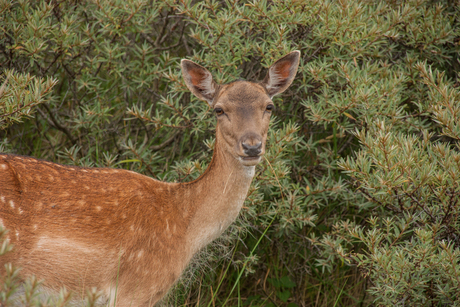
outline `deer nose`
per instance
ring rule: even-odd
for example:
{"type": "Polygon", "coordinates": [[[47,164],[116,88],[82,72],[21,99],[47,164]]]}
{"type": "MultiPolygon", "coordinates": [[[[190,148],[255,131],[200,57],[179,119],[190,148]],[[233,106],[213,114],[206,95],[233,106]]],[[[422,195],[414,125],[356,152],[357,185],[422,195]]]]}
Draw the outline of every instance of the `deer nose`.
{"type": "Polygon", "coordinates": [[[257,156],[261,153],[262,142],[258,141],[255,145],[250,145],[244,142],[242,142],[242,146],[245,154],[252,157],[257,156]]]}

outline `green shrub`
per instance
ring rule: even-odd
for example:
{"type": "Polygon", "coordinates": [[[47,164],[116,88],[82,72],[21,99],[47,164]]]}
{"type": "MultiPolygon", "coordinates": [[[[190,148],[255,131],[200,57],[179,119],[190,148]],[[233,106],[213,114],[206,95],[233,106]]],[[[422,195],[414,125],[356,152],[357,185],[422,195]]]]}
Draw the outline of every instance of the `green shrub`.
{"type": "Polygon", "coordinates": [[[288,91],[274,100],[277,108],[270,132],[265,160],[259,167],[239,220],[227,234],[226,240],[207,248],[203,255],[213,268],[203,271],[192,265],[193,284],[184,279],[165,303],[173,305],[318,306],[390,305],[418,306],[458,304],[459,218],[459,75],[460,6],[454,1],[295,1],[203,1],[109,0],[44,2],[0,0],[0,61],[2,68],[1,82],[7,90],[0,90],[0,149],[67,164],[126,168],[166,181],[188,181],[198,177],[210,161],[215,123],[208,106],[189,94],[181,77],[178,63],[181,58],[188,58],[208,68],[221,84],[237,79],[261,80],[271,62],[296,48],[302,52],[301,66],[296,79],[288,91]],[[34,111],[32,120],[21,117],[34,111]]]}

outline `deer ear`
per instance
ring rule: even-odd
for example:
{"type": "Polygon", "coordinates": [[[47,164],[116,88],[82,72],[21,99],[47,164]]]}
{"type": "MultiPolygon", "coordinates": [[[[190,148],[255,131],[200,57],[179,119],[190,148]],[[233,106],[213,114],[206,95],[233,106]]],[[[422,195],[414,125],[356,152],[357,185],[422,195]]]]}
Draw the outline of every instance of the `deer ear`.
{"type": "Polygon", "coordinates": [[[209,105],[212,105],[214,98],[218,88],[218,84],[214,81],[211,74],[208,70],[201,66],[189,60],[183,59],[181,62],[182,74],[185,82],[190,91],[197,97],[202,100],[207,101],[209,105]]]}
{"type": "Polygon", "coordinates": [[[300,51],[293,51],[283,57],[277,61],[270,67],[266,76],[262,82],[262,84],[267,90],[269,94],[270,98],[284,91],[289,87],[293,80],[296,74],[299,63],[300,57],[300,51]]]}

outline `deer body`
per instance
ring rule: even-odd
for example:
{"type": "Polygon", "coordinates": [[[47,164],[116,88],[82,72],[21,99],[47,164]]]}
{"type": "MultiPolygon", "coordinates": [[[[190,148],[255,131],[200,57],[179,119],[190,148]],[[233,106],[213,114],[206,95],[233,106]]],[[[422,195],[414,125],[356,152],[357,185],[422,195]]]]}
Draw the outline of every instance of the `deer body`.
{"type": "Polygon", "coordinates": [[[254,166],[244,166],[230,170],[233,166],[214,159],[204,176],[199,180],[186,184],[164,183],[139,174],[124,170],[69,167],[25,157],[3,155],[0,159],[0,164],[3,169],[0,183],[2,194],[0,200],[2,223],[10,232],[11,241],[15,246],[15,251],[1,261],[12,261],[22,268],[22,274],[38,276],[57,289],[63,285],[79,294],[82,288],[97,287],[109,294],[117,288],[119,304],[126,305],[142,296],[154,302],[161,298],[177,279],[194,254],[205,245],[220,235],[237,216],[245,197],[252,178],[254,166]],[[204,201],[198,197],[201,190],[209,195],[204,201]],[[69,194],[69,190],[78,191],[78,194],[69,194]],[[141,286],[151,284],[145,291],[141,286]],[[227,178],[222,177],[223,172],[228,174],[227,178]],[[126,302],[120,301],[124,297],[128,298],[126,302]],[[5,191],[9,192],[7,196],[3,196],[5,191]]]}
{"type": "Polygon", "coordinates": [[[216,85],[207,70],[189,60],[181,63],[186,84],[196,96],[209,102],[215,109],[218,119],[215,148],[212,161],[203,175],[190,183],[165,183],[127,170],[65,166],[22,156],[0,155],[0,225],[9,229],[9,239],[15,246],[13,251],[0,259],[1,269],[7,261],[22,267],[21,276],[34,275],[43,280],[46,287],[56,290],[63,286],[81,295],[86,288],[95,287],[103,291],[112,303],[116,300],[116,306],[152,306],[163,297],[180,276],[194,254],[221,234],[236,218],[246,197],[257,164],[264,151],[270,113],[267,105],[271,105],[270,89],[279,84],[276,94],[289,86],[295,74],[299,59],[299,52],[293,52],[275,63],[270,87],[270,77],[261,84],[239,81],[226,85],[216,85]],[[285,82],[279,81],[284,72],[285,82]]]}

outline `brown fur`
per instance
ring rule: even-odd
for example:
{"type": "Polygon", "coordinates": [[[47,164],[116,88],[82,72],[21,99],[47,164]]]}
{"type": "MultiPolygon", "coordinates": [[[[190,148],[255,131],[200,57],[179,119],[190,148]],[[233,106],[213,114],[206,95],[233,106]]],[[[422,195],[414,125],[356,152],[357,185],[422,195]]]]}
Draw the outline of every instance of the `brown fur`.
{"type": "MultiPolygon", "coordinates": [[[[193,182],[181,184],[161,182],[133,172],[124,170],[65,166],[28,157],[0,154],[0,224],[9,229],[8,239],[15,245],[14,251],[0,259],[0,267],[4,268],[4,263],[12,262],[23,268],[20,276],[34,275],[43,280],[46,287],[56,290],[63,286],[80,294],[85,288],[96,287],[104,292],[113,302],[115,289],[117,293],[117,306],[151,306],[163,297],[179,277],[193,255],[218,236],[235,220],[243,203],[254,174],[254,168],[259,160],[246,160],[241,143],[254,144],[261,141],[263,155],[270,115],[266,108],[271,101],[263,84],[240,81],[220,86],[216,85],[212,79],[202,82],[210,73],[200,66],[188,61],[183,66],[184,77],[192,91],[215,107],[222,107],[226,114],[219,116],[216,132],[216,147],[211,164],[203,175],[193,182]]],[[[290,84],[294,76],[289,74],[290,80],[286,81],[290,84]]],[[[295,62],[290,65],[298,65],[298,54],[295,62]]],[[[282,72],[286,71],[284,60],[282,72]]]]}

